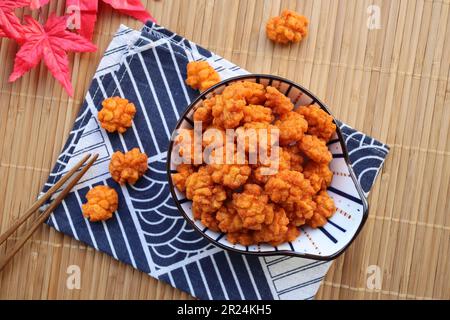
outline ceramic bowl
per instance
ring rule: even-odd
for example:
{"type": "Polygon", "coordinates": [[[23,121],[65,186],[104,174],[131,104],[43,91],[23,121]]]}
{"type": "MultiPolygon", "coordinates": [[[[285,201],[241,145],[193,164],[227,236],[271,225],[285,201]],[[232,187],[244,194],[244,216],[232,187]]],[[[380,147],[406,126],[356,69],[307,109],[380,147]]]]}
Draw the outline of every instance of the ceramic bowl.
{"type": "MultiPolygon", "coordinates": [[[[332,182],[327,191],[334,200],[337,210],[325,226],[316,229],[306,226],[300,227],[300,236],[293,241],[274,246],[266,244],[245,246],[228,242],[225,234],[212,231],[207,228],[199,221],[193,218],[191,201],[174,187],[171,176],[176,170],[176,166],[173,162],[173,140],[170,144],[168,152],[167,173],[171,192],[174,201],[180,212],[199,233],[214,244],[224,249],[245,254],[265,256],[276,255],[288,255],[321,260],[332,260],[345,251],[362,229],[368,214],[368,203],[351,167],[346,146],[338,125],[337,131],[328,143],[328,147],[334,157],[329,166],[334,174],[332,182]]],[[[225,87],[236,81],[252,81],[268,86],[273,86],[290,98],[296,108],[307,105],[316,104],[332,116],[328,107],[309,91],[301,86],[289,80],[280,77],[269,75],[256,75],[252,74],[230,78],[218,84],[204,92],[187,108],[177,124],[176,129],[187,128],[193,128],[193,112],[201,105],[202,101],[214,95],[222,93],[225,87]]]]}

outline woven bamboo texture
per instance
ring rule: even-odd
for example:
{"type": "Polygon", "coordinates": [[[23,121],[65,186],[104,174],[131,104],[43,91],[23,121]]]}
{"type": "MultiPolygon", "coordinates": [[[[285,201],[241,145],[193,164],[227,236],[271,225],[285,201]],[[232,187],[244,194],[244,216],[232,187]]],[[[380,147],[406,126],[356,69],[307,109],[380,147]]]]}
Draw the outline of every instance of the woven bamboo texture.
{"type": "MultiPolygon", "coordinates": [[[[160,24],[199,43],[252,72],[277,74],[293,80],[307,87],[324,100],[339,119],[390,145],[391,152],[370,196],[370,216],[363,231],[345,254],[335,261],[317,295],[317,299],[450,299],[450,142],[449,135],[450,113],[450,0],[178,0],[142,0],[160,24]],[[310,18],[310,35],[301,44],[283,47],[275,46],[265,38],[264,23],[270,16],[278,14],[282,8],[294,9],[310,18]],[[367,9],[371,4],[380,7],[381,29],[369,30],[367,9]],[[381,288],[367,287],[367,267],[377,265],[381,271],[381,288]]],[[[12,70],[16,44],[3,38],[0,43],[0,227],[4,232],[35,199],[61,150],[102,54],[120,23],[139,28],[140,23],[117,13],[106,5],[101,5],[94,41],[100,47],[97,53],[71,55],[72,77],[76,90],[74,99],[70,99],[42,65],[14,84],[8,84],[7,79],[12,70]]],[[[170,299],[191,298],[179,291],[43,225],[0,276],[0,299],[170,299]],[[81,269],[81,290],[69,290],[66,285],[69,265],[78,265],[81,269]]],[[[39,13],[43,21],[51,12],[64,13],[64,0],[54,0],[39,13]]],[[[6,245],[11,246],[24,233],[22,228],[6,245]]]]}

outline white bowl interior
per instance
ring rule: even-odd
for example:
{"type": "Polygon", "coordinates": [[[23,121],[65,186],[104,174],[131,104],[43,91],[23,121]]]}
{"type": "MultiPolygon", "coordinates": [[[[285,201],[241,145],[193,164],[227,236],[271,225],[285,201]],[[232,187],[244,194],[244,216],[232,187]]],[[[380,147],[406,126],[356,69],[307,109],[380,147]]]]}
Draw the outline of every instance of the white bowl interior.
{"type": "MultiPolygon", "coordinates": [[[[320,257],[328,257],[336,255],[351,242],[363,221],[365,207],[363,196],[359,193],[343,154],[342,147],[338,136],[336,132],[328,144],[329,149],[333,155],[330,167],[333,173],[333,180],[327,191],[334,200],[337,210],[326,225],[320,228],[314,229],[308,226],[300,227],[301,234],[295,241],[283,244],[276,247],[266,244],[249,246],[235,245],[227,241],[225,234],[212,231],[207,228],[199,221],[194,220],[192,212],[192,202],[186,199],[185,195],[174,188],[175,196],[187,216],[199,231],[226,248],[240,251],[244,253],[255,252],[270,254],[276,254],[287,253],[320,257]]],[[[318,102],[302,90],[286,82],[259,77],[244,79],[248,81],[257,81],[265,85],[270,85],[275,87],[290,98],[296,107],[313,104],[318,102]]],[[[178,129],[183,128],[191,129],[193,127],[188,120],[184,119],[180,122],[178,129]]],[[[209,97],[214,94],[220,94],[228,83],[217,88],[211,93],[206,96],[209,97]]],[[[191,119],[196,108],[202,101],[198,102],[185,117],[191,119]]],[[[172,161],[169,167],[172,171],[176,170],[176,166],[172,161]]],[[[171,159],[176,158],[171,155],[171,159]]]]}

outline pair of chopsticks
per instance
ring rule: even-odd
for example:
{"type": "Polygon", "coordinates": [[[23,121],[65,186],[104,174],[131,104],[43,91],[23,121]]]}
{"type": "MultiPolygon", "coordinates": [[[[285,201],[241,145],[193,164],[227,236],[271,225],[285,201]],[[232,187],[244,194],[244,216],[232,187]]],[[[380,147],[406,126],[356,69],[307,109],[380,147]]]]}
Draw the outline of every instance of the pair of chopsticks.
{"type": "Polygon", "coordinates": [[[2,244],[37,210],[60,188],[73,176],[76,175],[70,182],[58,195],[55,199],[42,214],[40,214],[31,227],[15,245],[14,247],[7,252],[4,256],[0,257],[0,272],[6,265],[23,246],[38,228],[42,224],[48,219],[51,214],[83,176],[94,163],[100,155],[96,154],[91,158],[91,154],[88,154],[82,159],[65,175],[52,187],[37,201],[27,210],[19,220],[4,233],[0,237],[0,245],[2,244]],[[86,162],[86,165],[75,175],[75,174],[86,162]]]}

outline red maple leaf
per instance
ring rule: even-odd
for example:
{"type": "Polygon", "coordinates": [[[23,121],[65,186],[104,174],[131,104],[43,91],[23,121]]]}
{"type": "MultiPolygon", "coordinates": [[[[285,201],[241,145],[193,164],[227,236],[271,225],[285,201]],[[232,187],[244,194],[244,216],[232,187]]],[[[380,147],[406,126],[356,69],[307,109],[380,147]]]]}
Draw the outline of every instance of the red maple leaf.
{"type": "MultiPolygon", "coordinates": [[[[73,23],[75,27],[81,35],[90,40],[92,39],[97,16],[99,0],[66,0],[66,5],[68,13],[72,14],[73,23]]],[[[155,20],[145,8],[142,4],[140,0],[101,0],[110,5],[115,9],[122,13],[129,15],[143,22],[150,20],[155,21],[155,20]]]]}
{"type": "Polygon", "coordinates": [[[14,14],[14,10],[18,8],[26,7],[30,4],[30,0],[14,0],[16,1],[8,0],[0,0],[0,37],[9,37],[15,39],[20,39],[22,36],[20,30],[21,25],[20,21],[16,15],[14,14]]]}
{"type": "Polygon", "coordinates": [[[74,91],[70,81],[69,68],[69,63],[67,51],[78,52],[92,52],[96,50],[96,46],[86,39],[66,29],[68,16],[58,17],[52,14],[48,19],[44,26],[30,16],[24,17],[27,24],[22,26],[23,39],[19,42],[21,46],[19,51],[16,55],[14,69],[9,79],[10,82],[15,81],[38,64],[42,59],[52,74],[64,87],[70,96],[73,96],[74,91]]]}

